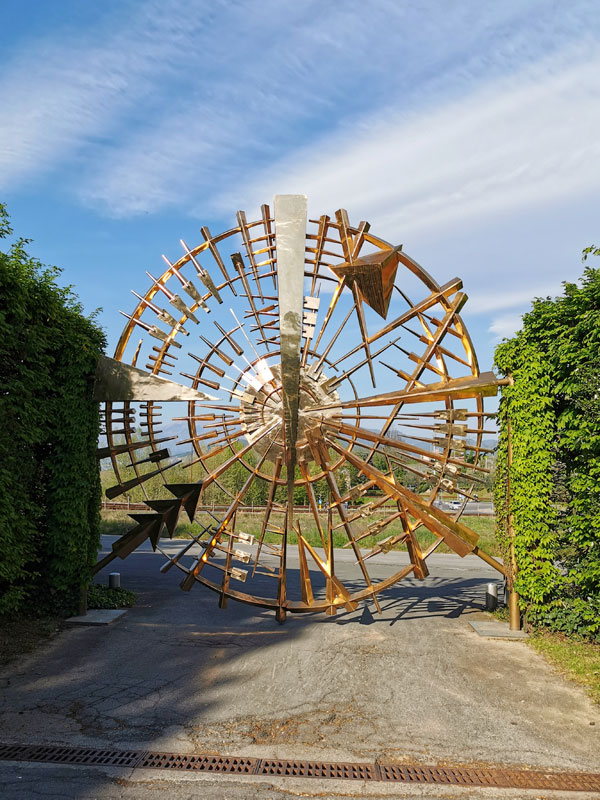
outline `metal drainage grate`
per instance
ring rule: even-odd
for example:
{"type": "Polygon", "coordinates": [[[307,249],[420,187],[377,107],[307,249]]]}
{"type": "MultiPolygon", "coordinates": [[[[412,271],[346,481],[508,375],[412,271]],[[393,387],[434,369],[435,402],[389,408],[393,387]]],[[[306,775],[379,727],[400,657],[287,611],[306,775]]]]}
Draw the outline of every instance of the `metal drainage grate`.
{"type": "Polygon", "coordinates": [[[304,777],[363,780],[379,780],[377,765],[373,764],[343,763],[327,763],[307,761],[270,760],[265,758],[257,774],[263,775],[297,777],[304,777]]]}
{"type": "Polygon", "coordinates": [[[433,767],[405,765],[389,765],[381,764],[379,768],[381,780],[411,783],[445,784],[469,786],[558,790],[571,791],[600,791],[600,774],[588,773],[564,773],[492,768],[450,767],[433,767]]]}
{"type": "Polygon", "coordinates": [[[0,745],[0,760],[13,760],[90,765],[106,765],[128,767],[135,767],[143,754],[136,751],[119,751],[111,749],[101,749],[66,746],[56,746],[46,745],[42,746],[0,745]]]}
{"type": "Polygon", "coordinates": [[[456,785],[494,786],[495,784],[490,770],[476,770],[472,768],[438,768],[401,765],[380,765],[381,780],[415,783],[446,783],[456,785]]]}
{"type": "Polygon", "coordinates": [[[220,772],[240,774],[254,774],[259,760],[252,758],[229,757],[159,753],[144,753],[138,766],[146,768],[172,769],[213,772],[220,772]]]}
{"type": "Polygon", "coordinates": [[[43,745],[0,744],[0,760],[157,769],[163,769],[263,776],[399,782],[417,784],[444,784],[470,786],[600,792],[600,773],[563,773],[534,770],[514,770],[498,768],[439,767],[393,764],[326,762],[250,758],[229,756],[183,754],[43,745]]]}

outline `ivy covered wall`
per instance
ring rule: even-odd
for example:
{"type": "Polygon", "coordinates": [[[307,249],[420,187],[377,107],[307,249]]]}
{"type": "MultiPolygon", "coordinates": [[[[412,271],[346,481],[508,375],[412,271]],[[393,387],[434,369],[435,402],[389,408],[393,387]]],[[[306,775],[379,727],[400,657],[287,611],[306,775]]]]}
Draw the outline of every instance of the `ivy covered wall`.
{"type": "MultiPolygon", "coordinates": [[[[27,240],[18,240],[0,255],[0,613],[30,612],[53,613],[76,611],[80,584],[88,582],[90,566],[95,562],[99,540],[100,483],[96,453],[99,426],[98,405],[91,400],[95,364],[104,346],[104,335],[94,322],[84,316],[74,294],[56,284],[58,269],[45,267],[26,252],[27,240]]],[[[12,234],[5,207],[0,204],[0,239],[12,234]]]]}
{"type": "Polygon", "coordinates": [[[531,311],[524,316],[522,330],[513,338],[498,345],[495,355],[496,365],[503,375],[512,375],[514,384],[503,389],[499,413],[500,434],[495,497],[499,538],[508,557],[508,519],[511,514],[518,571],[514,586],[521,596],[521,605],[529,620],[565,632],[597,637],[600,633],[600,270],[587,267],[579,283],[565,283],[562,297],[535,300],[531,311]],[[512,464],[508,468],[508,430],[511,426],[512,464]]]}

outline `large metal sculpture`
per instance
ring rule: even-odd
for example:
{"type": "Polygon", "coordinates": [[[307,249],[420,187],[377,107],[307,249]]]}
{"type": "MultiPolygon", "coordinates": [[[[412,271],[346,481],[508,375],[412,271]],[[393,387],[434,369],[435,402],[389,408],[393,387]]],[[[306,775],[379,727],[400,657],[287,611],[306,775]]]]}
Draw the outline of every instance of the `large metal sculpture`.
{"type": "Polygon", "coordinates": [[[474,553],[503,573],[502,565],[478,548],[478,536],[459,520],[465,504],[483,480],[484,396],[497,393],[498,382],[493,373],[480,374],[471,340],[459,314],[467,298],[457,277],[441,286],[402,250],[373,235],[367,222],[351,225],[344,209],[308,222],[306,197],[298,195],[277,195],[273,213],[264,204],[261,218],[249,223],[240,210],[235,228],[215,236],[201,227],[202,242],[189,247],[181,240],[182,252],[157,278],[148,273],[150,284],[129,317],[113,358],[104,358],[98,368],[96,394],[102,405],[107,442],[98,455],[111,458],[117,482],[105,492],[110,500],[160,474],[172,499],[146,499],[152,513],[133,515],[135,525],[96,566],[97,571],[115,557],[125,557],[148,538],[156,550],[164,531],[172,535],[183,510],[194,520],[208,486],[218,484],[227,492],[226,471],[243,464],[245,479],[222,514],[213,514],[175,554],[165,555],[164,572],[174,566],[183,572],[182,589],[189,590],[197,581],[219,593],[222,606],[229,597],[274,610],[280,622],[290,612],[351,610],[368,599],[379,609],[377,594],[409,574],[421,579],[428,575],[427,558],[443,542],[461,556],[474,553]],[[266,482],[264,513],[256,540],[239,524],[253,482],[266,482]],[[383,580],[371,576],[371,557],[404,543],[410,563],[383,580]],[[356,579],[346,583],[336,576],[333,540],[338,529],[355,555],[356,579]],[[194,454],[186,466],[201,465],[201,480],[171,484],[168,477],[178,451],[191,446],[194,454]],[[179,409],[187,401],[187,434],[181,438],[161,435],[165,409],[179,409]],[[312,524],[316,526],[321,546],[316,549],[302,533],[307,517],[294,512],[294,489],[304,486],[312,524]],[[435,503],[447,491],[456,492],[463,504],[450,515],[435,503]],[[321,513],[314,487],[326,481],[328,514],[321,513]],[[297,560],[291,570],[287,559],[292,548],[297,560]],[[371,548],[360,546],[369,537],[371,548]]]}

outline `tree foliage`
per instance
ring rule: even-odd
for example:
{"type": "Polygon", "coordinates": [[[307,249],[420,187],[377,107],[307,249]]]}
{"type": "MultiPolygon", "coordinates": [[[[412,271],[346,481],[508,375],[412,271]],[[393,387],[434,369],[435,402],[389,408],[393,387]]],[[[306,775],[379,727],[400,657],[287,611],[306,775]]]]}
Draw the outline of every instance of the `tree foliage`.
{"type": "MultiPolygon", "coordinates": [[[[19,239],[0,255],[0,389],[2,416],[0,428],[0,613],[34,610],[42,612],[70,611],[75,608],[79,586],[89,580],[89,568],[95,561],[99,540],[100,485],[96,453],[99,428],[98,405],[91,400],[95,365],[104,345],[104,335],[93,321],[85,317],[71,289],[57,286],[58,269],[44,266],[25,251],[29,240],[19,239]]],[[[0,239],[12,233],[5,207],[0,204],[0,239]]]]}
{"type": "MultiPolygon", "coordinates": [[[[500,439],[495,495],[500,540],[507,549],[507,514],[512,513],[518,569],[515,585],[530,619],[563,631],[597,635],[600,631],[600,270],[587,267],[579,283],[565,283],[563,296],[535,300],[531,311],[524,316],[522,329],[514,338],[499,345],[494,358],[502,374],[512,374],[515,384],[504,389],[500,406],[500,439]],[[507,431],[509,420],[512,427],[513,460],[509,475],[507,467],[507,431]]],[[[600,254],[595,247],[584,250],[584,257],[600,254]]]]}

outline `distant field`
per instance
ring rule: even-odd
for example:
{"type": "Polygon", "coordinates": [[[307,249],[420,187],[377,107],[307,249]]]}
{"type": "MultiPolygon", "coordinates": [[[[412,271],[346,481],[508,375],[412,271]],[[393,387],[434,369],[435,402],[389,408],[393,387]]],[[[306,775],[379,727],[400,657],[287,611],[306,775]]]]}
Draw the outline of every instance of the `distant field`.
{"type": "MultiPolygon", "coordinates": [[[[495,536],[495,517],[466,517],[461,521],[480,536],[479,546],[491,555],[500,555],[495,536]]],[[[124,512],[102,511],[101,533],[109,535],[121,535],[136,525],[124,512]]],[[[200,514],[193,525],[187,521],[180,522],[176,531],[176,538],[189,538],[192,530],[197,536],[204,525],[214,524],[214,520],[208,513],[200,514]]],[[[262,519],[261,514],[241,513],[237,519],[237,526],[245,532],[259,537],[261,531],[262,519]]],[[[304,514],[297,517],[303,536],[314,546],[322,546],[315,522],[311,515],[304,514]]],[[[377,540],[401,533],[401,526],[399,520],[389,523],[378,537],[370,536],[360,541],[360,547],[370,549],[376,544],[377,540]]],[[[342,547],[347,544],[348,540],[342,528],[334,531],[334,547],[342,547]]],[[[424,547],[433,542],[435,537],[424,529],[419,534],[419,540],[424,547]]],[[[375,515],[356,524],[353,528],[358,532],[376,519],[375,515]]],[[[277,533],[268,533],[265,538],[266,542],[276,544],[281,538],[277,533]]],[[[283,514],[273,514],[270,521],[280,526],[283,522],[283,514]]],[[[446,553],[453,552],[442,543],[437,552],[446,553]]],[[[319,520],[324,530],[328,521],[324,513],[319,520]]],[[[288,537],[289,543],[296,544],[296,535],[292,532],[288,537]]],[[[405,545],[397,545],[394,549],[405,550],[405,545]]]]}

